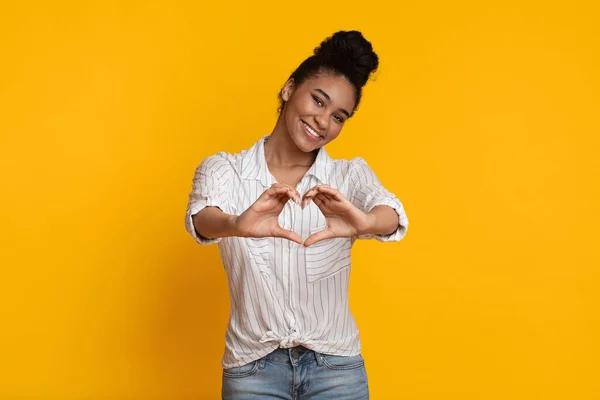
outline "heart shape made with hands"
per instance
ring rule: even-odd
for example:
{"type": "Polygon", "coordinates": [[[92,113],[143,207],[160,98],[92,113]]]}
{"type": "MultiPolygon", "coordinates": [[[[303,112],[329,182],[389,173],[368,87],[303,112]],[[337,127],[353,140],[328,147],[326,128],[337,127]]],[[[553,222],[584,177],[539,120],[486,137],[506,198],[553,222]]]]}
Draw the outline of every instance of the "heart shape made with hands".
{"type": "Polygon", "coordinates": [[[293,229],[295,227],[289,225],[289,223],[284,223],[282,212],[279,221],[280,225],[285,229],[291,230],[300,236],[303,242],[303,247],[305,244],[307,239],[313,234],[323,231],[327,229],[327,219],[317,204],[311,200],[304,203],[302,201],[299,203],[290,198],[290,207],[292,208],[296,218],[304,221],[304,218],[310,215],[310,219],[318,222],[315,224],[309,224],[308,230],[304,229],[303,232],[297,231],[293,229]]]}
{"type": "Polygon", "coordinates": [[[289,199],[299,207],[300,219],[309,206],[312,213],[316,212],[321,215],[317,217],[317,221],[324,221],[325,225],[313,228],[309,228],[309,234],[302,238],[304,246],[307,247],[319,241],[339,237],[347,237],[352,235],[353,223],[358,223],[358,214],[352,210],[354,206],[346,200],[344,196],[337,190],[332,188],[328,185],[318,185],[308,190],[301,199],[295,198],[289,199]]]}
{"type": "Polygon", "coordinates": [[[289,212],[293,213],[292,221],[297,219],[304,220],[304,212],[309,212],[309,206],[311,215],[320,214],[317,218],[318,221],[323,221],[323,225],[325,222],[325,217],[317,206],[309,203],[302,207],[302,201],[300,197],[298,199],[290,197],[285,205],[288,207],[287,212],[284,208],[279,214],[278,219],[279,226],[283,229],[296,233],[302,240],[304,242],[308,236],[305,234],[301,236],[300,232],[294,229],[295,224],[290,222],[289,212]],[[287,214],[287,220],[285,217],[287,214]]]}

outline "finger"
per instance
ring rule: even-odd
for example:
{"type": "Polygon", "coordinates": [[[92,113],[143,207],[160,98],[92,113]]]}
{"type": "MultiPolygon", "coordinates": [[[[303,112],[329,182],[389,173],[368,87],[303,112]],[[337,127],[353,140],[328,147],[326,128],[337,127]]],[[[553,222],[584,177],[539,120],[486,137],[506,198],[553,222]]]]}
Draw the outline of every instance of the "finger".
{"type": "Polygon", "coordinates": [[[325,185],[323,185],[318,187],[318,191],[321,193],[327,194],[328,195],[336,200],[341,201],[345,200],[344,196],[337,190],[330,187],[331,186],[325,185]]]}
{"type": "Polygon", "coordinates": [[[271,187],[264,193],[266,193],[272,196],[276,196],[286,192],[288,191],[288,189],[283,187],[271,187]]]}
{"type": "Polygon", "coordinates": [[[315,194],[315,198],[318,197],[322,199],[323,201],[327,202],[331,202],[338,201],[334,199],[333,196],[328,193],[323,193],[319,192],[316,196],[315,194]]]}
{"type": "Polygon", "coordinates": [[[302,203],[301,205],[303,209],[317,193],[321,193],[326,194],[330,197],[338,201],[344,201],[345,199],[343,195],[337,190],[333,188],[326,184],[318,185],[314,187],[307,191],[303,197],[302,203]]]}
{"type": "Polygon", "coordinates": [[[287,188],[293,192],[294,192],[294,196],[298,197],[299,200],[301,198],[299,191],[298,191],[293,187],[290,185],[283,183],[276,183],[271,186],[273,187],[283,187],[287,188]]]}
{"type": "Polygon", "coordinates": [[[316,202],[319,201],[321,205],[322,204],[326,206],[331,206],[335,203],[340,203],[339,201],[335,199],[331,196],[327,194],[320,193],[314,197],[313,202],[314,200],[317,205],[320,205],[316,202]],[[315,201],[315,199],[319,200],[315,201]]]}
{"type": "Polygon", "coordinates": [[[299,192],[293,187],[289,185],[285,184],[279,184],[283,187],[287,188],[289,192],[290,195],[289,196],[296,204],[300,205],[301,203],[301,197],[299,192]]]}
{"type": "Polygon", "coordinates": [[[289,191],[288,189],[288,194],[291,200],[295,201],[293,202],[300,206],[301,202],[300,197],[297,191],[295,190],[290,189],[289,191]]]}
{"type": "Polygon", "coordinates": [[[298,200],[299,203],[301,199],[301,197],[300,192],[294,187],[290,186],[292,185],[287,185],[294,193],[298,200]]]}
{"type": "Polygon", "coordinates": [[[313,197],[318,194],[318,186],[315,186],[305,193],[302,199],[301,207],[304,208],[308,205],[313,197]]]}
{"type": "Polygon", "coordinates": [[[319,207],[322,207],[320,206],[325,205],[325,201],[322,196],[315,196],[313,199],[314,203],[319,207]]]}
{"type": "Polygon", "coordinates": [[[307,191],[303,197],[304,198],[310,197],[317,193],[319,186],[315,186],[313,187],[307,191]]]}
{"type": "Polygon", "coordinates": [[[285,201],[289,200],[290,198],[294,198],[293,194],[291,194],[289,189],[281,187],[277,187],[279,188],[273,188],[268,190],[267,192],[267,196],[271,198],[278,200],[276,201],[281,201],[285,199],[285,201]]]}
{"type": "Polygon", "coordinates": [[[284,186],[279,186],[277,187],[273,187],[267,190],[271,193],[269,193],[271,197],[275,197],[276,198],[281,199],[282,196],[287,196],[287,198],[292,199],[296,204],[300,205],[300,200],[299,196],[296,191],[284,186]]]}
{"type": "Polygon", "coordinates": [[[300,199],[296,194],[294,191],[288,189],[284,194],[287,198],[286,202],[287,201],[291,200],[298,205],[300,205],[300,199]]]}
{"type": "Polygon", "coordinates": [[[303,209],[310,203],[311,199],[310,197],[304,197],[301,202],[301,208],[303,209]]]}
{"type": "Polygon", "coordinates": [[[304,198],[302,201],[301,207],[304,209],[310,202],[312,200],[319,196],[323,199],[324,197],[322,194],[316,193],[312,195],[304,198]]]}
{"type": "Polygon", "coordinates": [[[314,203],[318,206],[317,207],[324,213],[328,213],[331,209],[332,205],[332,202],[335,202],[335,200],[331,200],[322,195],[318,195],[313,198],[314,203]]]}
{"type": "Polygon", "coordinates": [[[326,229],[325,230],[317,232],[309,236],[305,242],[304,243],[304,247],[308,247],[313,244],[323,240],[334,238],[335,236],[332,232],[326,229]]]}
{"type": "Polygon", "coordinates": [[[287,230],[280,227],[278,227],[273,234],[274,237],[281,237],[290,240],[299,244],[302,244],[302,240],[299,235],[292,231],[287,230]]]}
{"type": "Polygon", "coordinates": [[[285,191],[284,193],[278,195],[275,199],[278,202],[282,204],[284,204],[289,201],[290,201],[290,196],[289,191],[285,191]]]}

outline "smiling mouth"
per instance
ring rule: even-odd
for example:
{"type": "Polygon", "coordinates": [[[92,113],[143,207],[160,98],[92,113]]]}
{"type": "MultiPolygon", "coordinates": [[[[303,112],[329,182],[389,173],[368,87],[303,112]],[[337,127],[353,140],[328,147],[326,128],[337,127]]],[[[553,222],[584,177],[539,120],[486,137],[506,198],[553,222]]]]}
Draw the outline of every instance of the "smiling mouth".
{"type": "Polygon", "coordinates": [[[316,138],[322,138],[322,136],[317,133],[312,127],[303,121],[301,121],[306,131],[312,136],[316,138]]]}

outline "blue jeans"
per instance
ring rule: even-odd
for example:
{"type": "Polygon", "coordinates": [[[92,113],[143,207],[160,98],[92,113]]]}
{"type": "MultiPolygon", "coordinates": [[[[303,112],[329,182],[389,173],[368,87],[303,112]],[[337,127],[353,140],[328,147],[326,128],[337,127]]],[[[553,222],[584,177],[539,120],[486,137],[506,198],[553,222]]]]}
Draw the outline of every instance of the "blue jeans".
{"type": "Polygon", "coordinates": [[[365,400],[369,399],[368,381],[363,357],[359,355],[353,356],[337,356],[318,353],[300,346],[287,349],[280,348],[260,359],[242,366],[223,370],[222,395],[223,400],[261,400],[276,399],[299,400],[365,400]]]}

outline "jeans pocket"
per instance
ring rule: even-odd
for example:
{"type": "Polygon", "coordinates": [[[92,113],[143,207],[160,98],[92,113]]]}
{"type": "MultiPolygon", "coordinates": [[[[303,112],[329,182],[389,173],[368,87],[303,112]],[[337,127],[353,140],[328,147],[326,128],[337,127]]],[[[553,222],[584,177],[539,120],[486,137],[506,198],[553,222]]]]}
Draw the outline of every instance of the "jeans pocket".
{"type": "MultiPolygon", "coordinates": [[[[350,259],[352,243],[351,238],[334,238],[323,240],[305,248],[305,257],[308,283],[313,283],[337,273],[343,269],[350,267],[350,259]]],[[[310,230],[312,234],[324,228],[310,230]]]]}
{"type": "Polygon", "coordinates": [[[256,373],[259,368],[259,364],[258,359],[242,366],[225,369],[223,369],[223,376],[227,378],[241,378],[248,377],[256,373]]]}
{"type": "Polygon", "coordinates": [[[324,366],[330,369],[335,370],[350,370],[359,368],[364,366],[364,360],[361,354],[353,356],[341,356],[318,353],[318,356],[322,362],[324,366]]]}

